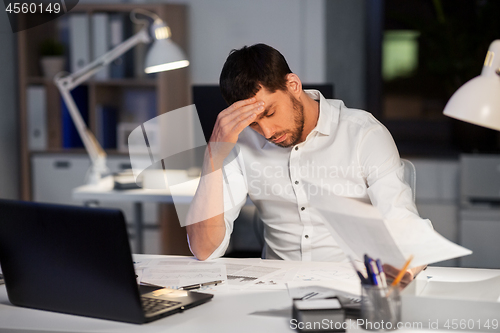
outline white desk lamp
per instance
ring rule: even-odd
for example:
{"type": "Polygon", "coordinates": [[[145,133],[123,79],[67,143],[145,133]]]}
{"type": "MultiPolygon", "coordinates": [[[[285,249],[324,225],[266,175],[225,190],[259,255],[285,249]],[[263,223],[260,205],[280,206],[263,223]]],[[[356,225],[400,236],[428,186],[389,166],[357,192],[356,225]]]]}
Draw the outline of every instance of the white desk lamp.
{"type": "Polygon", "coordinates": [[[136,23],[144,23],[147,25],[133,36],[98,58],[81,69],[69,75],[57,74],[54,80],[65,102],[71,117],[77,129],[79,135],[91,160],[91,166],[87,181],[90,184],[97,184],[103,175],[109,172],[106,163],[106,154],[97,140],[85,123],[77,106],[70,92],[75,88],[90,78],[105,66],[109,65],[113,61],[140,43],[149,43],[153,41],[153,44],[147,54],[145,64],[145,73],[152,73],[182,68],[188,66],[189,62],[180,48],[170,39],[171,33],[169,28],[163,20],[155,14],[141,9],[136,9],[131,12],[132,21],[136,23]],[[148,32],[149,21],[145,20],[138,20],[135,16],[137,13],[151,17],[154,21],[151,25],[151,38],[148,32]]]}
{"type": "Polygon", "coordinates": [[[450,99],[444,109],[444,115],[477,125],[500,131],[500,40],[496,40],[491,43],[485,59],[481,75],[472,79],[459,88],[450,99]]]}

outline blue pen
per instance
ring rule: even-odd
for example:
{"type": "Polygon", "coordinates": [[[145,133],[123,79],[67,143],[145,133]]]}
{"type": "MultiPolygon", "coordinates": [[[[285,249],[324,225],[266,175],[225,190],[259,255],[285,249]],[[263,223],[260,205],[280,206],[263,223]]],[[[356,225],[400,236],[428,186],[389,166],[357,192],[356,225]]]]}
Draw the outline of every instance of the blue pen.
{"type": "Polygon", "coordinates": [[[382,285],[383,288],[387,288],[387,285],[385,273],[383,269],[383,267],[380,259],[377,259],[376,261],[379,272],[379,274],[382,285]]]}
{"type": "Polygon", "coordinates": [[[372,260],[369,256],[365,254],[364,257],[364,262],[367,272],[368,277],[370,284],[375,285],[376,281],[373,276],[373,271],[371,267],[370,261],[372,260]]]}
{"type": "Polygon", "coordinates": [[[371,260],[370,263],[371,268],[373,273],[373,277],[374,285],[377,286],[382,287],[382,284],[381,279],[379,275],[379,271],[375,260],[371,260]]]}
{"type": "Polygon", "coordinates": [[[377,270],[377,265],[373,259],[371,257],[369,262],[370,268],[370,277],[372,281],[372,285],[377,286],[379,285],[377,277],[378,269],[377,270]]]}
{"type": "Polygon", "coordinates": [[[357,269],[354,261],[351,256],[348,256],[349,261],[350,259],[351,264],[356,272],[361,281],[361,283],[365,285],[366,284],[370,284],[370,281],[366,278],[364,277],[363,273],[362,273],[357,269]]]}

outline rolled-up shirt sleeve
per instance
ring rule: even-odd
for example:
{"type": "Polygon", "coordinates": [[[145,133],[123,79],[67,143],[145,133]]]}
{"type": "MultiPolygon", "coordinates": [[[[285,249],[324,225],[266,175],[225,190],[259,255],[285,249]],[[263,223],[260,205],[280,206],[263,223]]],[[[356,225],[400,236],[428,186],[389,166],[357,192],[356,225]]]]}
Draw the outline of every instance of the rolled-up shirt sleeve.
{"type": "Polygon", "coordinates": [[[234,223],[246,201],[248,192],[248,188],[244,174],[244,166],[242,153],[236,146],[225,160],[223,168],[223,183],[224,205],[225,236],[218,248],[209,256],[207,260],[218,258],[224,255],[228,247],[230,239],[233,229],[234,223]]]}

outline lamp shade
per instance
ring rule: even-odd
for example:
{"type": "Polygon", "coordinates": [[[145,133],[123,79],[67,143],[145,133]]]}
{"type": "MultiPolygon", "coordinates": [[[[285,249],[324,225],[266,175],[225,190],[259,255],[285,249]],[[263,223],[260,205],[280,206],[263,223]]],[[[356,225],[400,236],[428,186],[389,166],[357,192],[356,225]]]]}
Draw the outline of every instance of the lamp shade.
{"type": "Polygon", "coordinates": [[[147,54],[145,64],[145,73],[152,73],[176,69],[185,67],[189,65],[189,62],[181,49],[170,39],[170,30],[162,20],[156,20],[152,26],[152,34],[154,37],[154,41],[147,54]]]}
{"type": "Polygon", "coordinates": [[[461,120],[470,123],[500,131],[500,75],[497,73],[500,66],[500,40],[496,40],[491,44],[487,55],[485,61],[481,75],[467,82],[455,92],[446,105],[443,113],[447,116],[461,120]]]}

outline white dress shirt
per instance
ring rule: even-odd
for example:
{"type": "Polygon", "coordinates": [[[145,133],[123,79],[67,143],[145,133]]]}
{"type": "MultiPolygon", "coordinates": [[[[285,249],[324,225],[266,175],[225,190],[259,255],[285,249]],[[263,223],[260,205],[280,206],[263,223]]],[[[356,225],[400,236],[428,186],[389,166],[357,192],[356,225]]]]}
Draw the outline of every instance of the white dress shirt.
{"type": "Polygon", "coordinates": [[[341,100],[326,100],[317,90],[308,90],[306,94],[319,102],[319,117],[316,126],[303,142],[288,148],[280,147],[270,142],[249,127],[243,130],[231,155],[226,158],[224,169],[226,183],[224,187],[225,222],[226,228],[225,238],[208,259],[222,256],[227,248],[233,228],[233,224],[246,200],[247,194],[256,206],[263,222],[267,258],[301,261],[345,261],[345,254],[331,235],[310,203],[312,196],[328,193],[362,200],[372,203],[386,219],[421,219],[414,204],[410,187],[403,180],[403,169],[397,148],[388,130],[368,112],[347,108],[341,100]]]}

